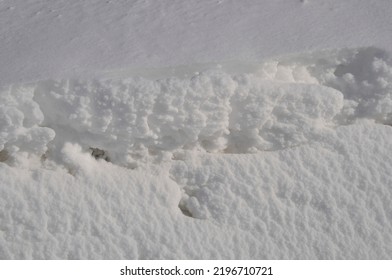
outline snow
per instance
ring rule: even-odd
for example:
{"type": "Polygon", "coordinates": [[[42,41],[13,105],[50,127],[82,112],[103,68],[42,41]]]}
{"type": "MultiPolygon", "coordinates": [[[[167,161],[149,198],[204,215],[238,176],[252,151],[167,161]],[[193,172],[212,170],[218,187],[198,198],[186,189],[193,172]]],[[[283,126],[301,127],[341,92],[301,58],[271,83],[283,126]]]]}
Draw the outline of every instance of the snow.
{"type": "Polygon", "coordinates": [[[387,1],[240,1],[93,1],[5,1],[0,1],[0,38],[4,39],[0,53],[0,240],[0,258],[8,259],[291,259],[387,259],[392,257],[391,199],[392,129],[392,64],[388,24],[392,23],[388,13],[392,7],[387,1]]]}
{"type": "Polygon", "coordinates": [[[92,0],[50,0],[2,0],[0,4],[0,32],[1,46],[0,59],[2,66],[0,70],[0,81],[7,84],[53,78],[60,78],[90,74],[94,75],[99,71],[123,68],[149,68],[231,61],[248,62],[259,61],[284,54],[331,48],[358,47],[374,45],[391,51],[390,32],[392,8],[388,0],[326,0],[309,0],[305,2],[298,0],[243,0],[239,2],[235,0],[165,0],[161,1],[139,0],[96,1],[92,0]]]}

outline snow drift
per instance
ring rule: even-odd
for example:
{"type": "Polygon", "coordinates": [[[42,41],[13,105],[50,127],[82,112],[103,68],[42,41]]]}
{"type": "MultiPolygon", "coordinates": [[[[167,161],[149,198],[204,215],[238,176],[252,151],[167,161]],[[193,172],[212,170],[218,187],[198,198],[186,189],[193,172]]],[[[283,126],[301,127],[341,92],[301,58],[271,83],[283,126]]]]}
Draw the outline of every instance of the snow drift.
{"type": "Polygon", "coordinates": [[[90,148],[102,149],[113,162],[126,166],[135,166],[141,158],[168,152],[175,153],[184,150],[193,150],[212,153],[245,153],[283,149],[296,146],[313,140],[337,126],[353,123],[359,119],[369,119],[386,124],[392,124],[391,88],[392,72],[389,57],[380,50],[372,48],[367,49],[332,51],[268,62],[260,66],[256,73],[230,75],[221,70],[212,70],[197,74],[188,79],[172,78],[153,80],[142,78],[133,78],[117,80],[49,80],[27,85],[13,85],[2,90],[2,102],[1,111],[3,128],[0,146],[12,158],[17,158],[23,151],[27,157],[31,155],[41,156],[47,151],[44,158],[56,158],[66,142],[77,143],[86,151],[90,148]]]}
{"type": "Polygon", "coordinates": [[[153,79],[139,77],[81,80],[77,79],[49,80],[3,87],[0,94],[0,183],[1,201],[0,257],[5,258],[391,258],[392,230],[389,222],[392,218],[392,180],[389,173],[392,161],[392,61],[386,52],[374,47],[325,51],[277,58],[258,65],[249,66],[249,71],[233,73],[222,67],[179,77],[153,79]]]}

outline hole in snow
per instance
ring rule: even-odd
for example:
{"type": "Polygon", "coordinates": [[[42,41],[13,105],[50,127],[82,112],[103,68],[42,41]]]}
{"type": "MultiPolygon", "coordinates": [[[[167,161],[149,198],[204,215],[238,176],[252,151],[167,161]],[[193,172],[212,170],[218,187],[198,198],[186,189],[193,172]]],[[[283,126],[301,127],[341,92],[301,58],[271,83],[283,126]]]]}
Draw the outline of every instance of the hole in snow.
{"type": "Polygon", "coordinates": [[[347,73],[347,66],[342,64],[341,64],[337,66],[334,72],[334,75],[337,77],[341,77],[345,74],[347,73]]]}
{"type": "Polygon", "coordinates": [[[208,215],[207,210],[203,205],[201,205],[199,198],[193,195],[188,195],[186,191],[179,203],[178,206],[181,211],[185,216],[193,218],[202,220],[207,219],[208,215]]]}
{"type": "Polygon", "coordinates": [[[102,150],[98,148],[94,148],[90,147],[89,150],[91,151],[91,155],[96,159],[98,160],[99,159],[103,159],[108,162],[110,161],[109,157],[106,151],[102,150]]]}
{"type": "Polygon", "coordinates": [[[183,200],[181,200],[178,206],[182,213],[183,214],[188,217],[194,218],[191,212],[187,207],[183,200]]]}
{"type": "Polygon", "coordinates": [[[1,150],[0,153],[0,162],[5,162],[9,157],[9,155],[7,151],[5,150],[1,150]]]}

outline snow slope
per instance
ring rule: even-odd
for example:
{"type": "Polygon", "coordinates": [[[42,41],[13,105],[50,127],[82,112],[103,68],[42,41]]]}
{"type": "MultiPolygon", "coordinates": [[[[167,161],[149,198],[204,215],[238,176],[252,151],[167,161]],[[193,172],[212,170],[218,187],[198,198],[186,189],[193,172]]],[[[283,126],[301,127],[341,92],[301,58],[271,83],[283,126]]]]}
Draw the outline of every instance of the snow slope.
{"type": "Polygon", "coordinates": [[[234,1],[101,1],[53,1],[46,7],[43,1],[5,1],[0,2],[1,34],[5,40],[0,53],[0,102],[0,258],[33,259],[136,259],[176,258],[239,259],[267,258],[294,259],[387,259],[392,257],[392,187],[391,167],[392,163],[392,61],[384,26],[391,20],[384,15],[392,6],[385,1],[322,1],[249,1],[245,4],[234,1]],[[339,17],[348,12],[352,17],[349,23],[339,17]],[[339,23],[345,24],[347,33],[338,33],[339,23]],[[379,47],[342,47],[361,44],[375,45],[379,47]],[[364,20],[363,15],[377,15],[373,20],[364,20]],[[309,50],[330,47],[335,47],[329,50],[309,50]],[[295,51],[292,55],[276,55],[295,51]]]}
{"type": "Polygon", "coordinates": [[[1,0],[0,5],[0,38],[1,42],[0,61],[0,83],[7,84],[52,78],[62,78],[71,76],[94,75],[99,71],[123,68],[151,68],[202,63],[220,63],[226,61],[257,62],[287,53],[300,53],[313,50],[350,47],[377,46],[392,52],[390,34],[392,6],[389,0],[198,0],[104,0],[100,1],[92,0],[1,0]]]}
{"type": "Polygon", "coordinates": [[[230,259],[247,258],[347,258],[369,258],[376,259],[391,258],[391,185],[390,170],[391,154],[384,151],[391,151],[391,131],[390,127],[359,124],[345,129],[339,128],[334,136],[324,142],[273,153],[246,155],[190,155],[186,160],[173,163],[171,171],[153,166],[129,170],[104,162],[97,162],[74,147],[68,147],[69,159],[76,166],[80,165],[79,174],[73,176],[65,171],[31,170],[20,170],[2,164],[1,181],[1,232],[0,245],[2,258],[79,258],[136,258],[140,259],[163,258],[226,258],[230,259]],[[182,198],[185,205],[199,220],[183,215],[177,205],[182,198]]]}

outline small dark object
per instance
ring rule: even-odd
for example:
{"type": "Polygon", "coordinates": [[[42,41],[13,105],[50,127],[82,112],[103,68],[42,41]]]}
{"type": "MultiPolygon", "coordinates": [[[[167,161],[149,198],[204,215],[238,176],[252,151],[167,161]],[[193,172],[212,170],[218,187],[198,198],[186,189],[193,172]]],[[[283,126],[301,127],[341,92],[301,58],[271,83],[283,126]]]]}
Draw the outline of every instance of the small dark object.
{"type": "Polygon", "coordinates": [[[94,148],[90,147],[89,150],[91,151],[91,155],[96,159],[98,160],[99,159],[103,159],[108,162],[110,161],[109,156],[108,157],[107,152],[98,148],[94,148]]]}
{"type": "Polygon", "coordinates": [[[7,151],[5,150],[1,150],[0,153],[0,162],[5,162],[9,157],[9,155],[7,151]]]}

